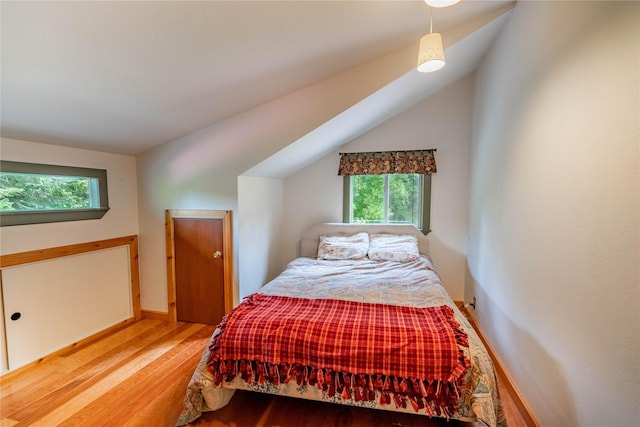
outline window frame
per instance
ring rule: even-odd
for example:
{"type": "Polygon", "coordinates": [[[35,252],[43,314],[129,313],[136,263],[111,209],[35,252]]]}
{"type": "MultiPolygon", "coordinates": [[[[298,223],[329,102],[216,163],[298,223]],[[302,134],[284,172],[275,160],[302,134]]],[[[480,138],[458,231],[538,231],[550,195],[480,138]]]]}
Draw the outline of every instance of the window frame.
{"type": "Polygon", "coordinates": [[[0,227],[7,226],[71,221],[97,219],[102,218],[110,208],[108,196],[107,171],[103,169],[97,169],[77,167],[0,160],[0,171],[5,172],[32,174],[87,177],[98,179],[99,207],[95,208],[70,209],[13,211],[0,212],[0,227]]]}
{"type": "MultiPolygon", "coordinates": [[[[421,218],[421,223],[418,228],[426,235],[431,231],[430,226],[431,185],[431,174],[421,174],[422,184],[422,195],[421,218]]],[[[351,179],[352,175],[343,175],[343,223],[350,223],[352,205],[351,194],[351,179]]]]}

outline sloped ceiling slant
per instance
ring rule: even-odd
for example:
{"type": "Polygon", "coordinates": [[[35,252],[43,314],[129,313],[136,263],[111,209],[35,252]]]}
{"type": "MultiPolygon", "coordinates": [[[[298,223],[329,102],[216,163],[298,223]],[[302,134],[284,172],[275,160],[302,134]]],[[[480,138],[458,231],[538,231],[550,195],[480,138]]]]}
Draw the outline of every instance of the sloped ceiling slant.
{"type": "MultiPolygon", "coordinates": [[[[413,69],[325,123],[248,170],[242,175],[269,178],[282,178],[292,174],[392,117],[410,108],[423,101],[433,94],[472,72],[477,66],[509,16],[513,4],[483,18],[487,21],[474,23],[475,30],[445,48],[447,66],[438,72],[425,75],[413,69]]],[[[461,35],[454,29],[449,36],[455,39],[461,35]]],[[[447,37],[446,31],[442,36],[447,37]]]]}

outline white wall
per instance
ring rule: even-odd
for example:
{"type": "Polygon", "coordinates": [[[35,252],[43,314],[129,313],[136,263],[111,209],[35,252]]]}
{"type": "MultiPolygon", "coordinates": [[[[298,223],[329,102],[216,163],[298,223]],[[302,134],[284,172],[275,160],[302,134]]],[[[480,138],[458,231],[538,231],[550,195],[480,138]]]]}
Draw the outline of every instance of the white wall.
{"type": "Polygon", "coordinates": [[[272,279],[281,271],[282,259],[283,183],[282,179],[275,179],[240,176],[238,180],[238,209],[239,213],[238,224],[239,234],[238,238],[240,255],[239,264],[239,299],[257,291],[260,287],[272,279]]]}
{"type": "MultiPolygon", "coordinates": [[[[239,196],[238,177],[265,159],[327,121],[407,71],[406,49],[401,49],[284,96],[273,101],[209,126],[137,156],[139,195],[141,305],[143,309],[167,312],[166,263],[164,213],[165,209],[210,209],[233,210],[235,215],[234,235],[236,283],[238,279],[239,262],[245,256],[239,252],[239,221],[253,223],[252,213],[237,212],[239,196]]],[[[267,260],[272,256],[268,253],[258,254],[252,251],[253,262],[266,262],[258,269],[272,270],[267,260]]],[[[255,282],[247,284],[248,289],[254,288],[255,282]]]]}
{"type": "MultiPolygon", "coordinates": [[[[436,159],[439,171],[432,178],[431,232],[429,236],[430,253],[448,291],[454,299],[463,300],[465,274],[469,184],[469,153],[471,138],[471,116],[473,104],[474,76],[470,75],[460,80],[409,110],[395,117],[340,148],[339,152],[348,152],[437,148],[436,159]]],[[[342,177],[337,176],[339,155],[336,151],[285,179],[285,208],[283,261],[288,262],[297,256],[297,247],[301,234],[312,225],[321,222],[342,222],[342,177]]]]}
{"type": "Polygon", "coordinates": [[[640,415],[640,241],[639,106],[640,4],[636,2],[519,2],[510,22],[478,73],[472,156],[469,248],[469,274],[465,298],[478,297],[476,317],[542,426],[636,426],[640,415]]]}
{"type": "MultiPolygon", "coordinates": [[[[210,209],[233,210],[235,218],[234,235],[235,283],[238,283],[239,265],[239,234],[238,221],[243,218],[238,209],[238,177],[269,154],[279,149],[284,142],[294,140],[300,133],[299,123],[291,127],[292,118],[311,113],[299,106],[300,98],[313,95],[294,94],[215,124],[138,156],[140,213],[141,281],[141,304],[143,309],[167,312],[166,270],[164,266],[166,261],[164,211],[168,209],[210,209]]],[[[245,215],[243,221],[252,222],[245,215]]],[[[269,254],[263,254],[261,259],[266,259],[269,254]]]]}
{"type": "Polygon", "coordinates": [[[102,169],[107,170],[110,209],[102,219],[2,227],[0,231],[0,253],[7,254],[92,241],[102,240],[111,238],[138,234],[138,227],[136,161],[134,157],[24,141],[2,138],[0,147],[3,160],[102,169]]]}

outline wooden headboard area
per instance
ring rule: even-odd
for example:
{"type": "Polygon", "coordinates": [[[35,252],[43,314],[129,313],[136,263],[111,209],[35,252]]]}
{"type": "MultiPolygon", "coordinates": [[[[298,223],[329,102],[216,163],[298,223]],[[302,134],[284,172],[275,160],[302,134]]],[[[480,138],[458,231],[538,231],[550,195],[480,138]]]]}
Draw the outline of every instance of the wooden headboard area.
{"type": "Polygon", "coordinates": [[[417,237],[420,253],[428,255],[428,238],[418,228],[413,225],[405,224],[401,225],[385,224],[356,224],[334,223],[323,223],[315,225],[302,235],[300,246],[300,252],[298,256],[316,258],[320,235],[352,235],[359,232],[365,231],[371,234],[380,234],[413,235],[417,237]]]}

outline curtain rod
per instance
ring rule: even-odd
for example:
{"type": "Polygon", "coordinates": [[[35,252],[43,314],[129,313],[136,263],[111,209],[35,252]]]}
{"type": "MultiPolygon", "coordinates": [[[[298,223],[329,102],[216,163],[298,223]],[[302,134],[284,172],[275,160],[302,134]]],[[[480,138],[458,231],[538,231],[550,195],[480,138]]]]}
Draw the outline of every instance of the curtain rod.
{"type": "Polygon", "coordinates": [[[362,152],[357,152],[349,153],[339,152],[340,155],[345,154],[373,154],[394,153],[401,153],[418,152],[422,151],[427,152],[435,152],[438,150],[434,148],[435,149],[425,149],[403,150],[390,150],[384,151],[362,152]]]}

